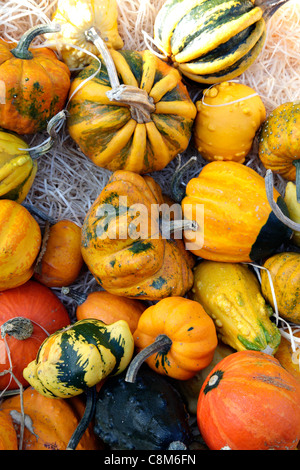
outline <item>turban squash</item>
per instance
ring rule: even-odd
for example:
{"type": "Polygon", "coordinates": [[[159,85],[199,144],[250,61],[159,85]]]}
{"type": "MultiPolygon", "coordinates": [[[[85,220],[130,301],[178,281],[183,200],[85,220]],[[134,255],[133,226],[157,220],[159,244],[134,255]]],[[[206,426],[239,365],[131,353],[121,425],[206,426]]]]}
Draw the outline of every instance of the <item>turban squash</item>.
{"type": "MultiPolygon", "coordinates": [[[[99,65],[96,59],[75,78],[71,86],[70,95],[77,89],[76,93],[71,97],[68,107],[68,128],[70,135],[79,146],[83,153],[98,166],[114,171],[121,169],[143,174],[163,169],[176,155],[187,148],[191,134],[191,130],[196,113],[196,108],[191,99],[178,71],[158,58],[149,51],[116,51],[110,48],[106,62],[102,62],[100,72],[88,81],[83,83],[89,77],[96,72],[99,65]]],[[[96,42],[101,39],[96,35],[96,42]]]]}
{"type": "MultiPolygon", "coordinates": [[[[164,221],[160,214],[160,210],[166,207],[160,187],[151,176],[142,176],[132,172],[120,170],[114,173],[88,212],[83,223],[81,244],[83,259],[99,284],[107,291],[120,296],[152,300],[158,300],[168,296],[183,295],[191,288],[193,281],[192,267],[195,263],[192,255],[185,250],[182,240],[171,236],[167,229],[162,228],[164,221]]],[[[166,217],[168,226],[170,221],[166,217]]]]}
{"type": "Polygon", "coordinates": [[[57,58],[53,51],[45,47],[41,48],[29,49],[32,40],[38,35],[47,31],[54,32],[58,30],[50,25],[39,25],[28,30],[21,38],[18,44],[6,42],[0,39],[0,83],[4,84],[4,95],[0,101],[0,126],[20,134],[31,134],[45,130],[49,119],[61,111],[64,106],[70,86],[70,72],[67,66],[57,58]]]}

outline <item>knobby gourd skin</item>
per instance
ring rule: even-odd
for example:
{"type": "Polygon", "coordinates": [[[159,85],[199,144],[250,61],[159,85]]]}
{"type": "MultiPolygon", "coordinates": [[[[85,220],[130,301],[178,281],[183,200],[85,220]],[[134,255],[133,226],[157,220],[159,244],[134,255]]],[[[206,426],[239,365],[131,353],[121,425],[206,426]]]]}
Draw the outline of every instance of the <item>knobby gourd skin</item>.
{"type": "MultiPolygon", "coordinates": [[[[280,316],[286,320],[292,323],[300,324],[300,253],[294,252],[281,252],[274,255],[265,260],[263,266],[268,270],[271,277],[275,292],[277,307],[280,316]]],[[[265,270],[262,270],[261,277],[261,284],[262,292],[266,300],[275,308],[274,300],[268,274],[265,270]]]]}
{"type": "Polygon", "coordinates": [[[34,268],[34,264],[39,252],[42,240],[40,227],[36,221],[31,215],[26,208],[16,202],[11,200],[4,199],[0,201],[0,263],[1,267],[0,276],[0,291],[21,285],[30,279],[33,274],[34,268]]]}
{"type": "MultiPolygon", "coordinates": [[[[185,218],[197,220],[197,209],[203,207],[198,213],[199,234],[203,233],[203,244],[197,243],[197,236],[190,231],[185,231],[184,235],[190,246],[189,250],[196,255],[209,260],[227,262],[248,262],[258,260],[272,254],[283,242],[288,240],[292,234],[292,230],[279,221],[272,211],[267,199],[264,179],[254,170],[237,162],[229,161],[214,161],[205,165],[197,178],[191,178],[186,187],[186,195],[182,201],[182,210],[185,218]]],[[[286,206],[278,191],[274,188],[274,199],[284,213],[288,214],[286,206]]]]}
{"type": "Polygon", "coordinates": [[[168,0],[163,5],[156,17],[154,27],[154,37],[157,47],[166,53],[174,64],[183,74],[192,80],[202,83],[213,84],[232,79],[241,74],[255,61],[263,46],[266,36],[266,27],[262,9],[249,0],[233,0],[229,2],[224,0],[215,0],[208,2],[204,0],[168,0]]]}
{"type": "MultiPolygon", "coordinates": [[[[96,165],[114,171],[122,169],[142,174],[163,169],[175,156],[187,148],[191,134],[192,127],[196,113],[196,108],[182,82],[179,72],[165,63],[149,51],[117,51],[110,49],[110,53],[116,67],[121,84],[129,85],[146,92],[150,101],[154,106],[155,110],[146,118],[140,122],[135,119],[128,105],[124,105],[121,101],[111,101],[106,94],[112,87],[103,61],[100,72],[77,91],[69,103],[68,129],[71,136],[77,143],[85,155],[91,159],[96,165]]],[[[76,77],[71,86],[70,95],[88,77],[97,71],[99,64],[94,60],[90,66],[85,69],[76,77]]]]}
{"type": "Polygon", "coordinates": [[[270,318],[273,312],[262,296],[259,283],[255,275],[247,265],[236,263],[226,263],[210,261],[201,261],[194,270],[194,285],[191,292],[192,298],[200,303],[214,321],[220,339],[237,351],[248,349],[262,351],[274,356],[281,340],[281,335],[277,326],[270,318]]]}
{"type": "Polygon", "coordinates": [[[143,177],[135,173],[120,170],[114,173],[88,212],[82,226],[82,253],[85,263],[100,285],[107,291],[120,296],[152,300],[158,300],[169,296],[184,295],[192,287],[193,277],[192,268],[194,264],[193,256],[184,248],[183,241],[161,233],[159,208],[164,204],[161,188],[150,176],[143,177]],[[104,211],[111,209],[111,216],[104,211]],[[128,198],[122,203],[122,197],[128,198]],[[134,210],[140,207],[139,211],[134,210]]]}
{"type": "Polygon", "coordinates": [[[128,364],[132,357],[134,346],[133,338],[127,323],[122,320],[109,325],[95,319],[80,320],[69,327],[59,330],[47,338],[41,346],[35,359],[23,371],[24,378],[40,393],[49,397],[58,397],[65,398],[79,395],[88,388],[92,387],[109,375],[119,374],[128,364]]]}

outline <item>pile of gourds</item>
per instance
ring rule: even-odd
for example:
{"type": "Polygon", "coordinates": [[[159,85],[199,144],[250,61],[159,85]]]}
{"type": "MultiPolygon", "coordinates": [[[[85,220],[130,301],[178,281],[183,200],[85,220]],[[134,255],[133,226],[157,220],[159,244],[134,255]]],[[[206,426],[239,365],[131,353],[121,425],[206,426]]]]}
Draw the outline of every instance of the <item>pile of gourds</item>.
{"type": "Polygon", "coordinates": [[[265,42],[266,22],[280,3],[263,2],[258,7],[249,0],[211,1],[167,0],[157,15],[153,37],[169,59],[163,60],[150,51],[126,51],[118,33],[116,2],[99,2],[93,11],[91,2],[78,2],[90,15],[81,15],[77,27],[71,15],[77,2],[60,0],[51,20],[55,26],[44,25],[30,29],[16,45],[0,40],[0,80],[5,83],[5,100],[0,105],[0,347],[0,449],[132,449],[226,449],[239,450],[296,449],[300,440],[300,374],[298,353],[282,333],[281,322],[288,324],[296,339],[300,337],[300,180],[299,175],[300,103],[284,103],[267,116],[263,102],[254,89],[232,80],[252,64],[265,42]],[[81,227],[69,220],[55,220],[25,202],[38,170],[38,158],[56,143],[50,124],[65,111],[69,135],[94,164],[111,172],[110,179],[90,208],[81,227]],[[172,200],[149,173],[162,170],[191,144],[205,162],[200,174],[184,184],[186,171],[193,160],[177,168],[172,183],[172,200]],[[282,175],[288,182],[284,197],[254,170],[243,164],[257,137],[259,159],[268,171],[282,175]],[[80,292],[72,286],[86,268],[100,286],[96,292],[80,292]],[[25,141],[27,136],[48,130],[50,136],[45,147],[32,151],[25,141]],[[189,79],[198,85],[203,97],[194,103],[189,93],[189,79]],[[48,47],[30,48],[32,40],[43,33],[48,39],[48,47]],[[189,416],[196,416],[201,443],[196,444],[189,416]],[[76,318],[71,318],[62,298],[75,304],[76,318]],[[78,45],[92,53],[87,56],[71,45],[78,45]],[[81,66],[82,70],[72,76],[70,68],[81,66]],[[53,288],[63,289],[59,296],[53,288]]]}

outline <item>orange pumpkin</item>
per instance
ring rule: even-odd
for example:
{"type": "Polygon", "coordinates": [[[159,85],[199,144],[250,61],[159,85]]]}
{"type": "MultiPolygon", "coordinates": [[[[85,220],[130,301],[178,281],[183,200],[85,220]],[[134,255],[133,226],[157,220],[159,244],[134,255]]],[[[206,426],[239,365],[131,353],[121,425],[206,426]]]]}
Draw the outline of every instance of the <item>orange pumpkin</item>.
{"type": "Polygon", "coordinates": [[[206,367],[212,361],[218,341],[215,327],[213,322],[198,302],[181,297],[168,297],[151,306],[144,311],[139,320],[137,329],[134,334],[134,340],[138,353],[129,366],[125,380],[133,382],[141,363],[145,361],[154,370],[160,374],[181,380],[185,380],[191,378],[200,370],[206,367]]]}
{"type": "Polygon", "coordinates": [[[0,450],[18,450],[18,444],[17,437],[11,416],[0,410],[0,450]]]}
{"type": "Polygon", "coordinates": [[[296,448],[300,438],[300,383],[287,371],[280,364],[274,357],[259,351],[241,351],[230,355],[217,364],[206,379],[200,391],[197,408],[197,419],[200,432],[206,443],[211,450],[229,449],[234,450],[292,450],[296,448]]]}
{"type": "MultiPolygon", "coordinates": [[[[25,426],[22,450],[66,450],[68,443],[83,415],[85,407],[82,397],[73,397],[67,400],[58,398],[56,399],[46,397],[40,394],[34,388],[30,387],[23,392],[24,412],[29,422],[29,427],[25,426]]],[[[21,410],[20,396],[18,395],[6,399],[1,404],[1,411],[8,416],[17,417],[16,421],[17,435],[19,435],[19,421],[21,410]]],[[[99,450],[103,449],[102,442],[95,436],[91,424],[82,437],[77,447],[77,450],[99,450]]]]}

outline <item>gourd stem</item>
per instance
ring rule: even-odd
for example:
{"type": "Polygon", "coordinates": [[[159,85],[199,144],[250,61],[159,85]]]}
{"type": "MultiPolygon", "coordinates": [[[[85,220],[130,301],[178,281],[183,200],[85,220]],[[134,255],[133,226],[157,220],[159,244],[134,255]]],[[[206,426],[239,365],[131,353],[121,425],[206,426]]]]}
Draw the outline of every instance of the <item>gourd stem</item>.
{"type": "Polygon", "coordinates": [[[129,105],[132,118],[139,123],[151,122],[151,115],[155,110],[155,105],[153,100],[146,91],[135,86],[120,84],[118,74],[114,62],[107,46],[98,33],[95,27],[88,29],[85,33],[86,38],[94,44],[100,53],[106,66],[112,90],[111,88],[106,94],[111,101],[117,101],[129,105]]]}
{"type": "Polygon", "coordinates": [[[184,197],[185,195],[185,185],[183,185],[183,176],[188,169],[197,161],[197,157],[193,156],[183,165],[181,166],[179,165],[174,174],[172,178],[171,185],[172,198],[177,202],[180,203],[184,197]]]}
{"type": "Polygon", "coordinates": [[[96,402],[96,386],[87,389],[86,396],[87,396],[86,401],[86,405],[84,414],[76,429],[71,437],[67,446],[66,450],[75,450],[79,443],[83,435],[87,429],[90,423],[93,418],[95,412],[96,402]]]}
{"type": "Polygon", "coordinates": [[[274,186],[273,179],[273,175],[272,170],[268,169],[266,173],[265,180],[265,185],[267,198],[270,205],[274,213],[279,220],[294,231],[300,231],[300,224],[293,221],[283,213],[277,204],[274,200],[273,195],[274,186]]]}
{"type": "Polygon", "coordinates": [[[276,12],[279,8],[289,1],[290,0],[256,0],[255,2],[255,6],[259,6],[263,11],[263,17],[265,21],[269,21],[270,19],[276,12]]]}
{"type": "Polygon", "coordinates": [[[21,59],[28,60],[32,59],[33,55],[28,49],[29,49],[31,43],[36,36],[47,33],[52,33],[59,32],[61,28],[58,24],[54,25],[46,24],[35,26],[24,33],[20,40],[15,48],[11,50],[11,53],[17,58],[21,59]]]}
{"type": "Polygon", "coordinates": [[[39,209],[27,203],[22,203],[23,207],[24,207],[31,213],[37,216],[41,219],[48,222],[53,225],[56,223],[56,220],[54,219],[50,216],[39,209]]]}
{"type": "Polygon", "coordinates": [[[160,352],[164,353],[168,352],[172,344],[172,340],[166,335],[162,334],[158,335],[154,342],[139,352],[134,358],[131,362],[127,370],[125,381],[127,382],[134,383],[139,369],[146,359],[147,359],[153,354],[160,352]]]}
{"type": "Polygon", "coordinates": [[[297,202],[300,203],[300,160],[297,160],[293,163],[296,168],[296,178],[295,182],[296,186],[296,194],[297,202]]]}
{"type": "Polygon", "coordinates": [[[77,305],[79,305],[83,304],[86,300],[88,296],[88,294],[84,293],[68,287],[62,287],[61,289],[61,293],[64,295],[69,296],[74,300],[76,301],[77,305]]]}
{"type": "Polygon", "coordinates": [[[33,332],[33,325],[29,318],[21,317],[13,317],[1,325],[1,338],[4,338],[6,334],[13,337],[18,340],[23,340],[27,339],[31,337],[33,332]]]}
{"type": "Polygon", "coordinates": [[[67,115],[67,110],[62,110],[52,117],[48,123],[47,128],[47,132],[50,136],[41,144],[28,150],[29,153],[32,159],[35,159],[48,152],[52,147],[57,137],[57,131],[61,128],[63,123],[66,119],[67,115]]]}
{"type": "Polygon", "coordinates": [[[169,238],[170,234],[171,234],[179,230],[181,231],[186,230],[197,231],[199,227],[197,222],[192,220],[187,219],[171,220],[167,220],[161,219],[160,222],[160,229],[163,238],[169,238]]]}

